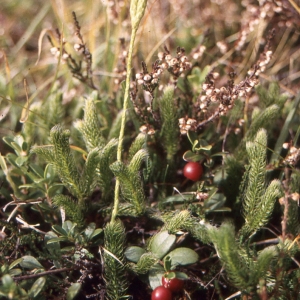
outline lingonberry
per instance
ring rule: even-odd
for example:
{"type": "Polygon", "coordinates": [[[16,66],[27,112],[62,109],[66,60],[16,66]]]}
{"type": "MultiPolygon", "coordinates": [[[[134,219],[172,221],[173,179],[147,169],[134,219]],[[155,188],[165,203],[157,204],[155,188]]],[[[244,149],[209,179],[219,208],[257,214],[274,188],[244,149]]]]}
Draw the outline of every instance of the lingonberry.
{"type": "Polygon", "coordinates": [[[197,162],[188,162],[185,166],[183,170],[183,173],[185,177],[193,181],[198,181],[201,177],[203,173],[203,169],[202,165],[197,162]]]}
{"type": "Polygon", "coordinates": [[[162,278],[162,283],[164,287],[168,289],[172,292],[176,293],[177,292],[183,291],[184,281],[178,278],[168,278],[164,276],[162,278]]]}
{"type": "Polygon", "coordinates": [[[163,286],[157,286],[152,292],[151,296],[151,300],[172,300],[172,295],[171,291],[163,286]]]}

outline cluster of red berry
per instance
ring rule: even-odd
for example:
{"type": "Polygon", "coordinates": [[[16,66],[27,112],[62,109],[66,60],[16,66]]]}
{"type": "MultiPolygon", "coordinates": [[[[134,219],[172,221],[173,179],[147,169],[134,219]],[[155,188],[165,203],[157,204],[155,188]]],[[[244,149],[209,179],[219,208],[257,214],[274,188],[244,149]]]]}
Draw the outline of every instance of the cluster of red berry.
{"type": "MultiPolygon", "coordinates": [[[[166,273],[165,273],[163,277],[162,278],[162,285],[155,288],[152,293],[151,298],[151,300],[172,300],[172,293],[176,293],[181,291],[183,290],[184,282],[183,280],[175,277],[169,276],[171,273],[171,275],[175,274],[171,271],[166,273]]],[[[183,170],[183,173],[185,177],[193,181],[198,181],[201,177],[203,173],[203,168],[201,164],[197,162],[189,161],[185,166],[183,170]]]]}
{"type": "Polygon", "coordinates": [[[152,293],[151,298],[151,300],[172,300],[172,293],[176,293],[182,291],[184,285],[184,281],[178,278],[169,278],[167,277],[168,273],[162,277],[162,285],[155,288],[152,293]]]}

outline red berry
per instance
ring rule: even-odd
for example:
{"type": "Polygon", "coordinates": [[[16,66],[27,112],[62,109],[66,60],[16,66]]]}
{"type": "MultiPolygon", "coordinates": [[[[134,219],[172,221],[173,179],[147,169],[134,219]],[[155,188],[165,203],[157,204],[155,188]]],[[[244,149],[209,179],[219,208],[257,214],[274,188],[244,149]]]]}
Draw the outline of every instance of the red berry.
{"type": "Polygon", "coordinates": [[[179,292],[183,290],[184,282],[183,280],[177,278],[173,278],[169,279],[164,276],[162,278],[162,283],[164,287],[168,289],[172,292],[179,292]]]}
{"type": "Polygon", "coordinates": [[[198,181],[201,177],[203,173],[203,169],[202,165],[197,162],[188,162],[185,166],[183,170],[183,173],[185,177],[189,179],[194,181],[198,181]]]}
{"type": "Polygon", "coordinates": [[[151,296],[151,300],[172,300],[172,295],[171,291],[163,286],[157,286],[153,291],[151,296]]]}

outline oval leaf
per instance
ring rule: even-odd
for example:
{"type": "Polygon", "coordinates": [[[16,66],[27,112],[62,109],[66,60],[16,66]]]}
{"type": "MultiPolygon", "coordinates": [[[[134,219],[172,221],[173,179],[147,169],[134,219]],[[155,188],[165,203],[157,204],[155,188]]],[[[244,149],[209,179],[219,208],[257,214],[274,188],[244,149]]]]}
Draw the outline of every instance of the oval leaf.
{"type": "Polygon", "coordinates": [[[49,243],[50,240],[56,238],[57,238],[57,236],[54,232],[50,231],[46,233],[44,240],[46,244],[46,247],[51,254],[58,254],[60,249],[60,245],[58,241],[56,242],[49,243]]]}
{"type": "Polygon", "coordinates": [[[169,258],[170,256],[172,268],[176,268],[175,267],[180,265],[180,266],[192,264],[197,262],[199,257],[198,258],[198,254],[193,250],[189,248],[183,247],[181,247],[171,251],[168,255],[169,258]]]}
{"type": "Polygon", "coordinates": [[[68,235],[72,234],[71,235],[74,233],[74,229],[77,225],[76,223],[72,223],[72,222],[68,220],[64,222],[62,226],[62,227],[67,233],[68,235]]]}
{"type": "Polygon", "coordinates": [[[67,295],[67,300],[71,300],[74,299],[74,298],[78,293],[81,287],[81,284],[79,283],[76,283],[72,284],[68,290],[67,295]]]}
{"type": "Polygon", "coordinates": [[[9,266],[9,270],[10,270],[15,266],[21,262],[22,262],[23,258],[20,258],[12,262],[9,266]]]}
{"type": "Polygon", "coordinates": [[[182,272],[175,271],[174,274],[175,272],[175,277],[182,280],[185,280],[189,278],[188,275],[182,272]]]}
{"type": "Polygon", "coordinates": [[[88,225],[84,231],[84,234],[89,241],[91,237],[96,228],[96,224],[92,222],[93,223],[88,224],[88,225]]]}
{"type": "Polygon", "coordinates": [[[92,239],[103,232],[103,229],[102,228],[99,228],[95,229],[95,230],[91,236],[90,239],[92,239]]]}
{"type": "Polygon", "coordinates": [[[157,287],[162,285],[162,276],[163,276],[165,272],[164,268],[160,265],[155,265],[154,267],[149,270],[149,275],[148,277],[150,285],[153,290],[157,287]]]}
{"type": "Polygon", "coordinates": [[[170,250],[174,244],[176,239],[176,236],[172,234],[169,234],[168,231],[162,231],[160,232],[154,236],[153,240],[152,240],[150,248],[153,253],[160,259],[166,255],[170,250]]]}
{"type": "Polygon", "coordinates": [[[66,236],[68,235],[66,231],[67,230],[64,230],[61,226],[57,225],[53,225],[52,228],[55,232],[61,235],[66,236]]]}
{"type": "Polygon", "coordinates": [[[9,275],[13,277],[16,276],[17,276],[21,274],[22,274],[22,270],[18,268],[14,268],[16,269],[13,269],[9,271],[9,275]]]}
{"type": "Polygon", "coordinates": [[[35,297],[40,293],[44,286],[46,281],[45,277],[41,277],[37,279],[32,286],[28,293],[29,297],[35,297]]]}
{"type": "Polygon", "coordinates": [[[183,159],[188,162],[197,162],[203,159],[205,157],[201,154],[198,154],[194,152],[193,152],[190,150],[186,151],[183,155],[183,159]]]}
{"type": "Polygon", "coordinates": [[[136,246],[131,246],[126,249],[124,255],[125,253],[125,257],[130,261],[137,263],[142,255],[146,252],[143,248],[136,246]]]}
{"type": "Polygon", "coordinates": [[[66,241],[68,241],[68,238],[66,237],[57,237],[59,238],[54,238],[50,239],[47,241],[47,245],[60,242],[63,241],[61,242],[66,241]]]}
{"type": "Polygon", "coordinates": [[[27,255],[22,257],[22,262],[21,260],[20,264],[23,268],[32,269],[38,268],[39,269],[44,269],[42,265],[37,261],[37,259],[32,256],[27,255]]]}
{"type": "Polygon", "coordinates": [[[2,284],[5,288],[9,288],[10,286],[14,286],[14,282],[11,276],[7,274],[6,274],[2,276],[1,281],[2,279],[2,284]]]}

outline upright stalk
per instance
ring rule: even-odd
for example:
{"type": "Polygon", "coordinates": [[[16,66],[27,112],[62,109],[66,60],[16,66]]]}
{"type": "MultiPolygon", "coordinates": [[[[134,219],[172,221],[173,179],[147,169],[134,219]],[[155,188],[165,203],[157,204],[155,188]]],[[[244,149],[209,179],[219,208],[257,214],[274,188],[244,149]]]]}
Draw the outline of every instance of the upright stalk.
{"type": "MultiPolygon", "coordinates": [[[[147,3],[147,0],[131,0],[130,10],[132,29],[130,42],[128,54],[127,59],[127,64],[126,66],[127,70],[125,88],[124,98],[123,105],[123,110],[121,122],[117,152],[117,161],[121,162],[122,154],[122,148],[125,128],[126,118],[126,114],[128,106],[129,96],[130,81],[132,64],[132,58],[134,46],[135,37],[141,20],[144,14],[147,3]]],[[[118,177],[116,181],[114,197],[114,207],[112,213],[111,222],[114,223],[118,213],[119,204],[120,184],[118,177]]]]}

